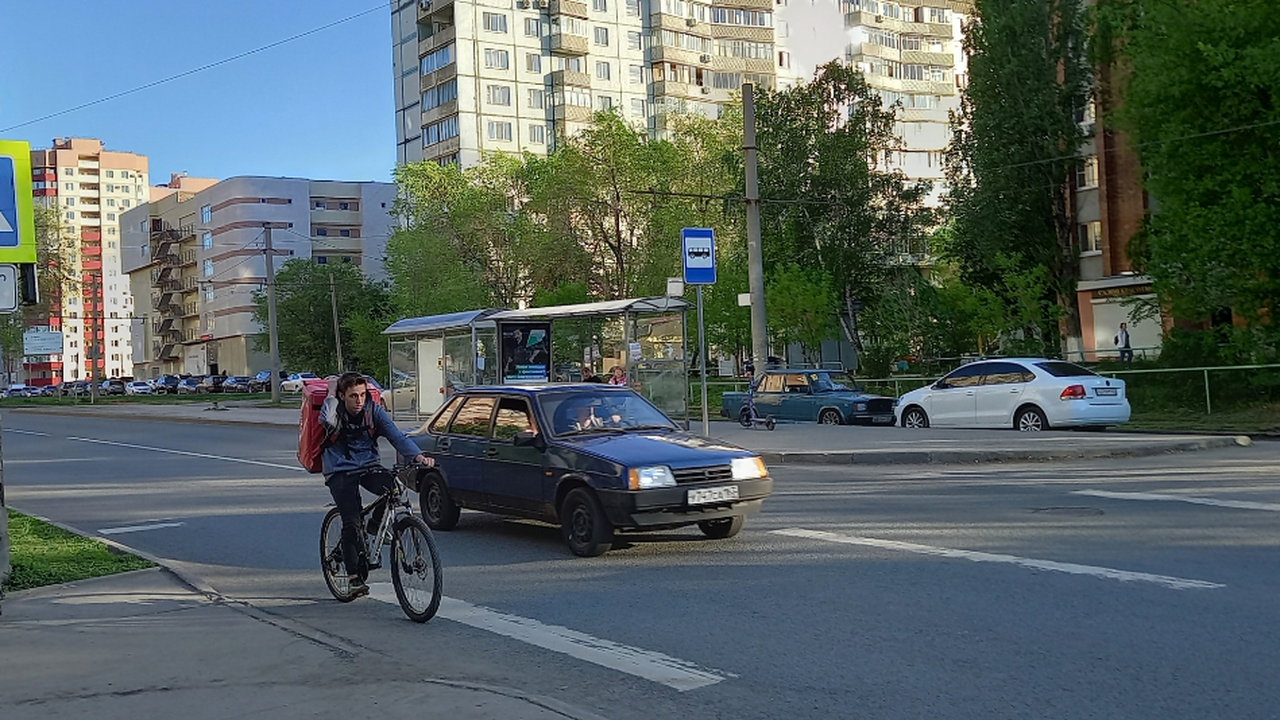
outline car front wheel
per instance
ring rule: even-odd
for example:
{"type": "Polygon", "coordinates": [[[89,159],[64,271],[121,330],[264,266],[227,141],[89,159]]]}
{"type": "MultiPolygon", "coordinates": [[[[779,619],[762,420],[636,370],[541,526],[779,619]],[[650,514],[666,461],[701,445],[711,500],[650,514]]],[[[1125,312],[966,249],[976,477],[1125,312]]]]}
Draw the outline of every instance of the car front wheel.
{"type": "Polygon", "coordinates": [[[420,481],[419,490],[419,499],[421,512],[429,527],[434,530],[447,531],[455,528],[460,517],[460,510],[449,495],[441,477],[438,473],[431,472],[420,481]]]}
{"type": "Polygon", "coordinates": [[[587,488],[580,487],[571,491],[566,497],[560,509],[560,517],[564,536],[571,551],[576,555],[584,557],[592,557],[601,555],[610,549],[613,541],[613,529],[595,495],[587,488]]]}
{"type": "Polygon", "coordinates": [[[903,412],[901,424],[903,428],[920,429],[929,428],[929,420],[927,414],[920,408],[916,407],[912,407],[903,412]]]}
{"type": "Polygon", "coordinates": [[[730,518],[698,522],[698,526],[705,536],[712,539],[725,539],[734,537],[739,533],[745,523],[745,516],[740,515],[730,518]]]}

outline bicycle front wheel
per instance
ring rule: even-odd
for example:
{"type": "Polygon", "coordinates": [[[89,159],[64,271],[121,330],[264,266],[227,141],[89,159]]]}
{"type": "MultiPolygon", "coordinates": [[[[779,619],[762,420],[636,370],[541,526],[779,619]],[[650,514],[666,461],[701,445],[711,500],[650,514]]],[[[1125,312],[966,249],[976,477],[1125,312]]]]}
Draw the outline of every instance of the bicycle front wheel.
{"type": "Polygon", "coordinates": [[[405,614],[415,622],[426,622],[436,614],[442,597],[442,564],[432,535],[427,525],[421,518],[411,515],[398,519],[394,525],[391,549],[392,580],[398,600],[405,614]]]}

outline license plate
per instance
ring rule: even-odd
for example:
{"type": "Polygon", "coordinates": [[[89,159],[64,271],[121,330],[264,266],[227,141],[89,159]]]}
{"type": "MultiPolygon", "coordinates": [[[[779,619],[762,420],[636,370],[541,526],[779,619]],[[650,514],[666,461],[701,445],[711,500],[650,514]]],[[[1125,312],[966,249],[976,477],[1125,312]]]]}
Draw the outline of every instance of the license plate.
{"type": "Polygon", "coordinates": [[[1095,394],[1098,396],[1117,396],[1117,388],[1109,387],[1103,388],[1095,388],[1095,394]]]}
{"type": "Polygon", "coordinates": [[[873,417],[873,423],[881,424],[886,423],[894,423],[894,416],[890,415],[879,415],[873,417]]]}
{"type": "Polygon", "coordinates": [[[689,490],[687,500],[689,505],[705,504],[734,501],[739,499],[739,491],[736,485],[717,487],[693,489],[689,490]]]}

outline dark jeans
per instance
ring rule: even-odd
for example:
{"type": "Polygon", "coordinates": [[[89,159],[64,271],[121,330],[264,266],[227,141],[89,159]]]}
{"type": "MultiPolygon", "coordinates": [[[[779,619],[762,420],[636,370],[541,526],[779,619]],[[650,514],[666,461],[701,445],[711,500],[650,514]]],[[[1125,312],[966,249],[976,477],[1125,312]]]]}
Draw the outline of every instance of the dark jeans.
{"type": "Polygon", "coordinates": [[[1119,358],[1120,362],[1127,365],[1132,363],[1134,355],[1132,349],[1123,346],[1119,351],[1119,358]]]}
{"type": "MultiPolygon", "coordinates": [[[[361,558],[365,554],[364,531],[361,521],[362,501],[360,487],[380,496],[391,488],[394,480],[390,471],[380,466],[374,466],[354,471],[332,473],[325,480],[342,519],[342,532],[341,539],[344,563],[349,575],[360,573],[362,567],[361,558]]],[[[386,509],[384,505],[375,510],[374,515],[379,521],[386,509]]]]}

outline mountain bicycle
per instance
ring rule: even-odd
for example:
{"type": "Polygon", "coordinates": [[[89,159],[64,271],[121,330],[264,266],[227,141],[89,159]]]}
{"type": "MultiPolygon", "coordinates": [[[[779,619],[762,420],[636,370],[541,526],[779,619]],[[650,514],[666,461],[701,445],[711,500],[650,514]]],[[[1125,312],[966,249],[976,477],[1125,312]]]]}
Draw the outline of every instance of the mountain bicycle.
{"type": "MultiPolygon", "coordinates": [[[[406,498],[407,486],[400,476],[417,470],[415,465],[397,465],[392,470],[394,481],[388,491],[361,509],[361,527],[367,529],[369,518],[381,507],[381,521],[374,532],[365,532],[365,552],[361,554],[361,566],[356,573],[362,581],[367,580],[369,571],[381,567],[384,547],[389,549],[392,580],[399,604],[408,618],[419,623],[428,621],[437,613],[442,597],[442,564],[432,533],[424,521],[414,513],[413,504],[406,498]]],[[[349,602],[355,599],[348,586],[348,571],[344,564],[341,546],[342,519],[337,507],[331,507],[324,517],[320,537],[320,557],[325,582],[334,598],[341,602],[349,602]]]]}

